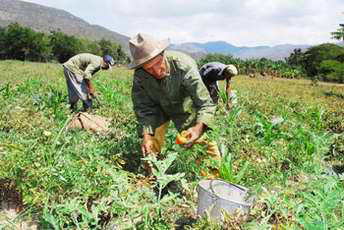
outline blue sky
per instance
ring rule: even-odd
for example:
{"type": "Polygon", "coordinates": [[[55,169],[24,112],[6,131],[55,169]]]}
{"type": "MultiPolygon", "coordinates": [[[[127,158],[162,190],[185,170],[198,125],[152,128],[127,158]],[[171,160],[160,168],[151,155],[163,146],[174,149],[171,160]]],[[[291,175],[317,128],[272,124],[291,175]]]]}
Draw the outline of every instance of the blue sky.
{"type": "Polygon", "coordinates": [[[317,44],[325,42],[334,42],[331,38],[330,33],[338,28],[339,23],[344,23],[344,0],[243,0],[239,1],[229,0],[141,0],[104,0],[100,1],[92,0],[28,0],[28,1],[65,10],[83,19],[92,24],[97,24],[130,37],[140,32],[147,32],[160,39],[170,38],[172,43],[217,41],[222,40],[236,45],[245,46],[291,44],[317,44]]]}

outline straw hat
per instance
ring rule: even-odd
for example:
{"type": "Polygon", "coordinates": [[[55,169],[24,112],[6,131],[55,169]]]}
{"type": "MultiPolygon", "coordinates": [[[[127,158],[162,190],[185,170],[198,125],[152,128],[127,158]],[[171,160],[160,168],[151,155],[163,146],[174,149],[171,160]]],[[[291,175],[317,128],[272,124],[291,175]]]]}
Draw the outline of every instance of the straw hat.
{"type": "Polygon", "coordinates": [[[129,40],[129,44],[130,52],[132,57],[132,61],[128,66],[129,69],[135,69],[140,67],[146,62],[152,59],[158,55],[167,48],[169,44],[169,40],[168,39],[159,41],[155,40],[154,38],[147,34],[143,33],[138,33],[137,35],[129,40]]]}
{"type": "Polygon", "coordinates": [[[231,76],[234,76],[238,74],[238,72],[237,68],[233,65],[229,64],[231,65],[227,65],[225,68],[226,72],[231,76]]]}

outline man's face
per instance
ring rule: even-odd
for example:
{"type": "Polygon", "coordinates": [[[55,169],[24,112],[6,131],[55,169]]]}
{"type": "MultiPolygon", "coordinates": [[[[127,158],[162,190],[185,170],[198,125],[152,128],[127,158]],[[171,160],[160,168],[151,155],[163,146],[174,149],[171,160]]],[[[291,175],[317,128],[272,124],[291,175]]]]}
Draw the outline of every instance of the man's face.
{"type": "Polygon", "coordinates": [[[110,68],[109,64],[107,63],[103,60],[102,59],[101,66],[100,64],[101,69],[106,70],[110,68]]]}
{"type": "Polygon", "coordinates": [[[166,72],[166,65],[164,60],[164,56],[165,55],[161,54],[149,61],[143,65],[143,69],[151,75],[155,77],[157,79],[161,79],[165,76],[166,72]]]}
{"type": "Polygon", "coordinates": [[[107,64],[103,64],[105,65],[101,65],[101,69],[105,70],[109,69],[109,65],[107,64]]]}

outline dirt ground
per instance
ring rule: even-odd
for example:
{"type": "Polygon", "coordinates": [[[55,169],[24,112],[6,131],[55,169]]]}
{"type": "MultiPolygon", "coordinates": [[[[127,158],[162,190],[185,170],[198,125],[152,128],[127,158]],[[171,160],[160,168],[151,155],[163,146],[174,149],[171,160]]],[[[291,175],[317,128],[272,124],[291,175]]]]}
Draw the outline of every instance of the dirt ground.
{"type": "Polygon", "coordinates": [[[34,230],[38,229],[38,227],[37,223],[30,221],[24,220],[23,216],[23,212],[18,212],[19,208],[17,204],[14,202],[3,200],[1,201],[0,210],[0,229],[7,229],[30,230],[34,230]]]}

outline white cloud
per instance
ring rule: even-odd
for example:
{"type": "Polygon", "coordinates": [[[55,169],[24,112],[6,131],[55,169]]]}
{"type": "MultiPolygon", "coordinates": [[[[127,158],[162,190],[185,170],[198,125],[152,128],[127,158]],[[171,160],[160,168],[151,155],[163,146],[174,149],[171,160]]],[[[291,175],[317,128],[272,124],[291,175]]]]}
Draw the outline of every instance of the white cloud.
{"type": "Polygon", "coordinates": [[[344,0],[264,0],[244,0],[240,1],[228,0],[167,0],[163,1],[157,0],[129,0],[125,1],[113,0],[96,1],[92,0],[61,0],[57,1],[49,0],[28,0],[33,2],[66,10],[80,17],[93,24],[98,24],[128,36],[132,36],[139,32],[150,33],[156,37],[162,39],[168,37],[174,42],[202,42],[218,40],[223,40],[233,44],[250,46],[257,45],[273,45],[286,43],[295,44],[314,44],[330,41],[330,32],[335,31],[339,23],[343,23],[344,17],[341,13],[344,9],[344,0]]]}

